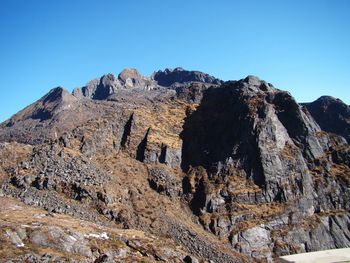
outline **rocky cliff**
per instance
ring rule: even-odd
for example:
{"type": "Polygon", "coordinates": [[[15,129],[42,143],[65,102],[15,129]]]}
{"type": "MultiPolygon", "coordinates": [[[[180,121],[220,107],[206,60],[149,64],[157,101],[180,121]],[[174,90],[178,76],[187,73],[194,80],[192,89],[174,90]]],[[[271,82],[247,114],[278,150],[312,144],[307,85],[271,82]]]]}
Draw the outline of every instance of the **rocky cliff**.
{"type": "Polygon", "coordinates": [[[0,125],[0,194],[10,205],[14,203],[27,213],[5,217],[0,214],[1,238],[8,245],[0,247],[0,255],[7,259],[28,259],[38,263],[44,255],[59,260],[107,262],[116,260],[188,262],[272,262],[274,258],[282,255],[350,246],[350,210],[349,203],[350,187],[349,106],[332,97],[323,97],[312,103],[298,104],[288,92],[276,89],[272,85],[253,76],[237,81],[222,81],[205,73],[177,68],[173,70],[158,71],[149,77],[142,76],[134,69],[127,69],[117,76],[107,74],[70,93],[58,86],[42,98],[0,125]],[[94,234],[99,229],[114,241],[104,246],[86,236],[87,229],[66,228],[57,222],[60,217],[92,227],[94,234]],[[80,243],[71,242],[71,247],[63,247],[51,242],[49,237],[58,236],[63,240],[68,240],[70,235],[80,243]],[[33,218],[32,209],[44,209],[42,219],[33,218]],[[30,228],[18,229],[18,223],[31,224],[30,228]],[[125,234],[131,231],[137,231],[138,237],[125,234]],[[38,230],[33,229],[32,224],[41,224],[38,230]]]}

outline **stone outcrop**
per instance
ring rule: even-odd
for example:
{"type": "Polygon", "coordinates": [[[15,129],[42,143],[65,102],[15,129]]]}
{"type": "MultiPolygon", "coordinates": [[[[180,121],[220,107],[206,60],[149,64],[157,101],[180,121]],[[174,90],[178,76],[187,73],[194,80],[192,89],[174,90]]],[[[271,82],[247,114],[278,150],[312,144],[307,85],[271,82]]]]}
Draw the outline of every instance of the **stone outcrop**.
{"type": "Polygon", "coordinates": [[[205,83],[210,84],[218,85],[222,84],[222,81],[214,77],[199,71],[187,71],[180,67],[178,67],[174,69],[166,69],[163,71],[158,71],[153,74],[152,77],[159,85],[166,87],[177,86],[180,84],[189,84],[195,82],[205,83]]]}
{"type": "MultiPolygon", "coordinates": [[[[116,77],[111,73],[90,82],[84,87],[74,90],[72,95],[61,88],[54,89],[45,96],[0,125],[0,194],[20,200],[28,205],[41,207],[51,214],[66,214],[77,219],[107,227],[137,229],[162,238],[168,237],[181,246],[184,253],[171,252],[173,262],[250,262],[254,260],[261,262],[272,262],[276,257],[289,254],[350,246],[349,211],[350,185],[349,107],[340,101],[329,97],[322,97],[313,103],[298,104],[291,95],[254,76],[249,76],[242,80],[224,82],[204,73],[177,68],[173,70],[158,71],[150,77],[141,76],[135,69],[126,69],[116,77]]],[[[95,257],[87,240],[81,239],[80,247],[58,248],[55,243],[45,245],[43,234],[39,230],[38,237],[25,239],[35,244],[74,253],[79,253],[88,258],[95,257]]],[[[144,245],[130,240],[128,247],[156,260],[169,260],[166,256],[145,251],[144,245]]],[[[65,230],[44,228],[47,234],[67,239],[65,230]]],[[[23,244],[19,235],[12,229],[6,234],[13,244],[23,244]]]]}
{"type": "Polygon", "coordinates": [[[117,77],[112,74],[107,74],[101,77],[88,82],[86,86],[79,88],[74,89],[72,95],[78,98],[88,98],[96,100],[102,100],[107,99],[111,95],[116,93],[118,89],[136,88],[140,88],[144,89],[149,90],[153,89],[157,87],[157,83],[150,78],[142,76],[136,69],[125,69],[117,77]]]}
{"type": "Polygon", "coordinates": [[[350,143],[350,136],[349,138],[350,130],[350,106],[346,104],[339,99],[333,97],[327,96],[323,96],[311,103],[303,103],[303,104],[323,130],[342,136],[350,143]]]}

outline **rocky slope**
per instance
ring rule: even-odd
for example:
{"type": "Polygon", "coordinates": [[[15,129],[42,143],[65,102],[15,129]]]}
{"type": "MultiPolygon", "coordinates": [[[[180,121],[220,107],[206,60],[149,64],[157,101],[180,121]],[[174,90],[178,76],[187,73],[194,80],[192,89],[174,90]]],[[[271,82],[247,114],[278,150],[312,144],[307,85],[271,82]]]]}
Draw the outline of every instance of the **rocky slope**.
{"type": "MultiPolygon", "coordinates": [[[[237,81],[224,82],[204,73],[177,68],[173,70],[158,71],[150,77],[143,76],[134,69],[126,69],[117,77],[109,73],[70,93],[62,88],[55,88],[42,98],[0,125],[0,193],[7,200],[19,200],[30,206],[21,205],[23,210],[46,209],[43,213],[54,226],[56,218],[65,216],[103,230],[116,236],[127,228],[147,236],[139,241],[136,249],[125,242],[128,252],[120,252],[120,247],[109,244],[107,249],[97,247],[98,254],[84,235],[87,230],[76,230],[84,247],[85,254],[49,243],[33,243],[30,233],[21,238],[14,227],[18,224],[13,215],[1,226],[2,234],[1,238],[13,246],[12,252],[1,250],[5,258],[31,257],[38,262],[43,255],[53,258],[100,262],[118,260],[120,253],[125,257],[121,260],[149,260],[177,262],[271,262],[278,256],[309,251],[350,246],[349,186],[350,182],[349,107],[339,100],[323,97],[312,103],[299,105],[288,92],[276,89],[272,85],[253,76],[237,81]],[[19,248],[12,238],[23,244],[19,248]],[[162,247],[157,244],[158,237],[162,242],[162,247]]],[[[60,234],[66,238],[71,229],[57,230],[60,234]]],[[[32,218],[21,217],[21,225],[32,218]]],[[[45,224],[46,235],[52,234],[45,224]]]]}
{"type": "Polygon", "coordinates": [[[0,241],[0,256],[3,262],[7,260],[18,262],[64,262],[68,261],[75,262],[107,262],[113,259],[122,262],[153,262],[157,261],[180,262],[191,260],[191,257],[178,245],[168,239],[156,237],[141,231],[131,230],[123,230],[99,225],[89,222],[76,219],[70,216],[54,213],[49,213],[44,210],[25,205],[11,198],[4,197],[0,197],[1,204],[0,213],[0,241]]]}

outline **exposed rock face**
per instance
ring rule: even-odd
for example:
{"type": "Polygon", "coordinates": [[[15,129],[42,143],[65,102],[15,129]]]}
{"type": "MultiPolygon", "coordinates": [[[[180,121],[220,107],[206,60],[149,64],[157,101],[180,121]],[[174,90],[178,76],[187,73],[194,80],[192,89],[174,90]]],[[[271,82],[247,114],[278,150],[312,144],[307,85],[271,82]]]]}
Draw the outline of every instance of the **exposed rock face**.
{"type": "Polygon", "coordinates": [[[157,83],[150,78],[139,75],[141,74],[135,69],[125,69],[120,73],[118,77],[124,85],[125,87],[130,88],[136,88],[134,87],[142,88],[148,90],[149,90],[153,89],[157,87],[157,83]]]}
{"type": "Polygon", "coordinates": [[[193,82],[198,82],[212,84],[219,85],[223,82],[222,81],[214,77],[204,73],[197,71],[187,71],[179,67],[173,70],[169,69],[165,69],[164,71],[159,71],[154,73],[153,75],[153,79],[157,81],[159,85],[166,87],[169,87],[177,84],[181,84],[193,82]]]}
{"type": "Polygon", "coordinates": [[[118,89],[135,88],[140,88],[144,89],[149,90],[153,89],[157,87],[157,83],[150,78],[139,75],[141,74],[135,69],[125,69],[117,77],[112,74],[108,74],[101,77],[93,80],[87,83],[87,85],[81,88],[77,88],[73,90],[73,95],[78,98],[82,98],[84,97],[96,100],[102,100],[106,99],[111,95],[116,93],[118,89]]]}
{"type": "MultiPolygon", "coordinates": [[[[41,207],[53,214],[65,214],[105,227],[116,226],[120,228],[138,229],[161,237],[170,237],[187,252],[164,252],[151,253],[150,259],[178,262],[195,262],[202,260],[214,262],[248,262],[253,260],[268,262],[281,255],[350,246],[350,190],[350,156],[348,120],[349,107],[337,100],[323,97],[313,103],[299,105],[288,92],[275,89],[272,85],[253,76],[237,81],[223,82],[204,73],[178,69],[159,71],[149,78],[141,76],[135,69],[126,69],[117,77],[109,74],[91,82],[83,88],[74,90],[72,95],[59,87],[0,125],[0,195],[15,197],[27,204],[41,207]]],[[[79,247],[67,239],[65,230],[58,228],[45,228],[45,235],[39,231],[23,239],[13,228],[5,233],[15,246],[30,242],[36,246],[45,246],[70,253],[77,253],[86,258],[97,260],[104,255],[95,256],[86,238],[79,239],[79,247]],[[47,234],[67,241],[68,247],[63,248],[46,240],[47,234]]],[[[127,247],[150,255],[142,244],[128,240],[127,247]]],[[[117,253],[133,257],[132,253],[118,251],[107,256],[116,258],[117,253]]]]}
{"type": "Polygon", "coordinates": [[[329,96],[323,96],[311,103],[303,103],[313,117],[323,130],[334,133],[338,135],[343,136],[350,144],[350,106],[347,105],[340,100],[329,96]]]}

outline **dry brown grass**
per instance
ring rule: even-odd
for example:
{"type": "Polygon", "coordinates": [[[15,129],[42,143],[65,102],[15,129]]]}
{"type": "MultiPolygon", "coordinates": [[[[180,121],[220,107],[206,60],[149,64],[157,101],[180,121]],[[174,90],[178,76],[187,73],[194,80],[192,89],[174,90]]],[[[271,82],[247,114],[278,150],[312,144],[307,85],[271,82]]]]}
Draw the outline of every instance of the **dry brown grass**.
{"type": "Polygon", "coordinates": [[[236,209],[235,213],[239,214],[249,212],[249,213],[253,213],[256,217],[262,219],[267,218],[271,216],[279,214],[283,212],[287,205],[283,203],[271,202],[273,203],[257,204],[244,204],[236,203],[235,205],[236,209]]]}
{"type": "Polygon", "coordinates": [[[232,175],[234,176],[229,176],[229,181],[228,179],[227,185],[229,188],[233,188],[235,190],[231,193],[235,195],[243,194],[260,192],[261,190],[253,181],[249,180],[238,175],[232,175]]]}
{"type": "Polygon", "coordinates": [[[328,133],[324,131],[317,131],[313,134],[317,137],[315,138],[322,138],[329,135],[328,134],[328,133]]]}
{"type": "Polygon", "coordinates": [[[80,150],[78,149],[80,148],[75,148],[71,147],[73,148],[64,147],[63,150],[63,152],[69,156],[70,157],[78,157],[82,156],[82,154],[80,150]]]}
{"type": "Polygon", "coordinates": [[[332,176],[340,179],[348,184],[350,184],[350,167],[344,164],[340,165],[336,164],[331,168],[330,175],[332,176]]]}
{"type": "MultiPolygon", "coordinates": [[[[179,149],[181,146],[181,140],[179,136],[181,132],[185,117],[186,117],[186,110],[189,105],[180,101],[174,101],[167,104],[158,104],[155,108],[151,109],[146,107],[141,107],[135,110],[134,114],[136,123],[146,128],[150,128],[151,131],[148,137],[148,143],[159,146],[163,143],[169,147],[176,149],[179,149]]],[[[140,135],[144,137],[144,133],[140,135]]]]}
{"type": "Polygon", "coordinates": [[[173,241],[162,238],[158,238],[142,231],[131,229],[118,229],[115,227],[108,227],[85,221],[74,218],[68,215],[56,214],[52,216],[48,216],[44,210],[26,205],[12,198],[0,197],[0,201],[2,205],[0,208],[0,258],[12,258],[30,253],[34,253],[40,255],[47,253],[61,258],[72,259],[79,261],[85,258],[79,255],[65,252],[60,250],[43,247],[32,244],[28,240],[24,240],[25,246],[21,248],[17,248],[7,237],[5,231],[7,229],[14,229],[21,226],[26,228],[30,233],[32,225],[44,231],[48,227],[58,227],[70,233],[76,232],[83,234],[100,233],[107,232],[109,239],[105,240],[93,238],[88,239],[91,248],[98,248],[101,253],[106,252],[111,249],[117,249],[127,247],[126,243],[120,240],[133,240],[142,244],[140,248],[136,247],[131,253],[126,260],[122,262],[142,262],[141,260],[148,262],[154,262],[143,255],[152,255],[156,253],[158,248],[165,247],[181,250],[182,248],[176,245],[173,241]]]}
{"type": "Polygon", "coordinates": [[[28,158],[32,152],[33,147],[31,145],[21,144],[16,142],[12,142],[10,143],[4,143],[4,147],[0,150],[0,167],[1,167],[6,170],[6,169],[15,167],[17,165],[22,161],[28,158]]]}
{"type": "Polygon", "coordinates": [[[295,159],[296,153],[297,155],[297,150],[291,145],[287,143],[286,143],[281,153],[282,153],[282,157],[287,160],[291,160],[295,159]]]}
{"type": "MultiPolygon", "coordinates": [[[[32,152],[33,147],[29,145],[17,143],[16,142],[13,142],[9,143],[4,143],[4,147],[0,150],[0,182],[8,179],[9,175],[7,171],[14,168],[20,164],[23,161],[27,160],[30,156],[32,152]]],[[[18,175],[23,175],[23,176],[27,175],[31,173],[32,172],[28,169],[29,170],[20,170],[18,171],[18,175]]]]}
{"type": "Polygon", "coordinates": [[[1,182],[7,178],[8,176],[8,175],[0,165],[0,182],[1,182]]]}
{"type": "Polygon", "coordinates": [[[249,112],[250,116],[254,116],[257,113],[258,109],[263,107],[264,103],[264,95],[262,94],[257,94],[257,95],[248,99],[247,104],[249,108],[249,112]]]}

